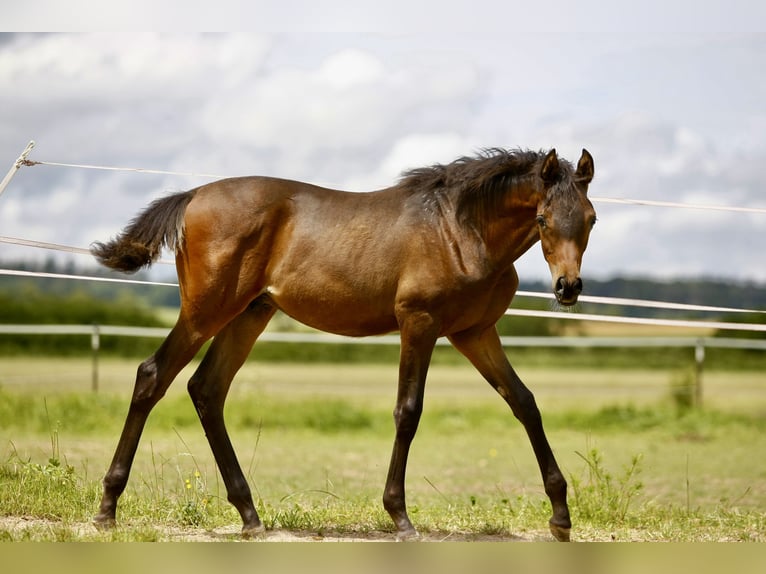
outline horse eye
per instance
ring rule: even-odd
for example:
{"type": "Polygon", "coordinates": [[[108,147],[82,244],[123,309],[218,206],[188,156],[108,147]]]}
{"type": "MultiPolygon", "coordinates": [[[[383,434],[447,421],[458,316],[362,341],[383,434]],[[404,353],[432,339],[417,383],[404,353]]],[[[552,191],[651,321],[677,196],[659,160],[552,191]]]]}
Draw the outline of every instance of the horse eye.
{"type": "Polygon", "coordinates": [[[545,228],[547,224],[546,223],[545,217],[542,215],[537,215],[536,220],[537,224],[542,228],[545,228]]]}
{"type": "Polygon", "coordinates": [[[594,216],[591,220],[590,225],[590,226],[592,229],[595,225],[597,221],[597,217],[594,216]]]}

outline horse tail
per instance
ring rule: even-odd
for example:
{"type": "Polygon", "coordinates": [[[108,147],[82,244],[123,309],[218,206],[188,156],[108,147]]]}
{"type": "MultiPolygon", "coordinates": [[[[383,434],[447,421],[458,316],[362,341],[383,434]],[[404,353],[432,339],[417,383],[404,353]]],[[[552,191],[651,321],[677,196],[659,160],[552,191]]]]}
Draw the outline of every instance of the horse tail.
{"type": "Polygon", "coordinates": [[[151,265],[159,258],[163,247],[176,251],[182,246],[184,231],[184,216],[186,208],[194,195],[194,190],[168,196],[154,201],[134,219],[127,226],[117,237],[105,243],[95,242],[91,245],[90,252],[100,263],[109,268],[129,273],[151,265]]]}

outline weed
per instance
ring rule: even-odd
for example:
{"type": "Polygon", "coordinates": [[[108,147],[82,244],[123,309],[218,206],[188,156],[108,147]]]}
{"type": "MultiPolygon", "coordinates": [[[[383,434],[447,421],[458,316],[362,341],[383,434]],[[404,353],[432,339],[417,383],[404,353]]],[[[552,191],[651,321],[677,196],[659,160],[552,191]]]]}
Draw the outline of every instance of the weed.
{"type": "Polygon", "coordinates": [[[190,476],[184,479],[182,495],[178,501],[177,517],[179,522],[183,525],[196,527],[205,525],[208,520],[209,516],[207,509],[211,496],[208,492],[206,481],[202,476],[199,470],[195,470],[190,476]]]}
{"type": "Polygon", "coordinates": [[[185,454],[191,457],[194,467],[192,472],[184,478],[181,468],[177,466],[178,474],[183,486],[180,494],[177,498],[177,507],[176,514],[177,518],[182,525],[196,527],[205,525],[209,517],[208,510],[208,504],[211,498],[207,488],[207,483],[200,470],[199,464],[180,433],[174,429],[175,433],[186,449],[185,454]]]}
{"type": "Polygon", "coordinates": [[[77,477],[73,466],[62,462],[58,457],[52,456],[43,464],[21,459],[15,449],[4,466],[0,470],[0,499],[13,501],[15,510],[14,514],[19,514],[63,519],[70,518],[90,503],[87,491],[77,477]]]}
{"type": "Polygon", "coordinates": [[[49,429],[51,451],[46,463],[31,462],[31,458],[23,461],[12,442],[12,451],[7,463],[0,471],[0,499],[10,497],[29,514],[61,518],[71,517],[73,508],[72,501],[83,502],[81,485],[76,477],[74,467],[61,460],[58,428],[51,425],[47,404],[44,400],[45,414],[49,429]]]}
{"type": "Polygon", "coordinates": [[[591,447],[585,456],[579,452],[575,453],[587,464],[587,478],[583,480],[579,477],[572,475],[571,482],[574,495],[574,509],[579,520],[607,524],[621,524],[625,522],[631,504],[643,488],[643,484],[637,479],[640,472],[641,455],[634,455],[631,460],[631,464],[625,467],[622,476],[616,478],[604,467],[602,454],[596,449],[591,447]]]}

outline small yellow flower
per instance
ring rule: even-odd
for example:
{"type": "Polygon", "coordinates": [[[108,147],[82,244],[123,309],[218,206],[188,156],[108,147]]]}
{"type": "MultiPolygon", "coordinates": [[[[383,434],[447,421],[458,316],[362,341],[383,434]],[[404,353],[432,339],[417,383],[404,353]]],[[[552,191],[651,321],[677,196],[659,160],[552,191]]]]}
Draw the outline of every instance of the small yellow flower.
{"type": "Polygon", "coordinates": [[[195,470],[194,473],[194,477],[196,478],[200,478],[201,476],[199,470],[195,470]]]}
{"type": "Polygon", "coordinates": [[[491,448],[489,451],[489,455],[492,459],[493,458],[497,457],[498,453],[498,452],[495,448],[491,448]]]}
{"type": "Polygon", "coordinates": [[[185,482],[185,486],[187,490],[191,489],[191,481],[188,479],[186,479],[185,482]]]}

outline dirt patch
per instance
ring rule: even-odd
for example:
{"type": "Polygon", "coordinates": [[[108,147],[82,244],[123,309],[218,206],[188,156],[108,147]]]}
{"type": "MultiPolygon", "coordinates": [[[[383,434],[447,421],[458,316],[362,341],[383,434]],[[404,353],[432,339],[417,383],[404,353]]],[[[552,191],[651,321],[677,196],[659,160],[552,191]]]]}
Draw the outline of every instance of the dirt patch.
{"type": "MultiPolygon", "coordinates": [[[[32,517],[0,516],[0,531],[11,535],[13,539],[52,540],[60,539],[85,540],[100,539],[100,532],[91,522],[66,522],[32,517]],[[62,532],[67,532],[68,536],[62,536],[62,532]]],[[[262,542],[305,542],[309,543],[330,542],[350,542],[354,543],[377,542],[397,542],[395,533],[378,531],[362,532],[323,532],[279,529],[281,530],[269,530],[252,540],[262,542]]],[[[159,532],[159,541],[213,542],[232,541],[242,541],[239,525],[213,529],[170,527],[150,527],[155,532],[159,532]]],[[[552,535],[543,531],[522,535],[461,533],[442,532],[421,534],[417,541],[428,542],[470,541],[495,542],[552,541],[552,535]]]]}

